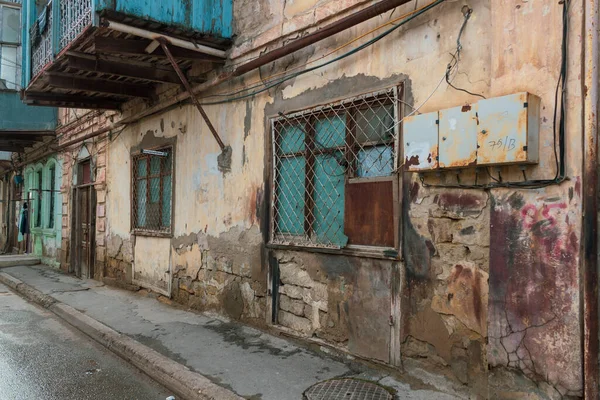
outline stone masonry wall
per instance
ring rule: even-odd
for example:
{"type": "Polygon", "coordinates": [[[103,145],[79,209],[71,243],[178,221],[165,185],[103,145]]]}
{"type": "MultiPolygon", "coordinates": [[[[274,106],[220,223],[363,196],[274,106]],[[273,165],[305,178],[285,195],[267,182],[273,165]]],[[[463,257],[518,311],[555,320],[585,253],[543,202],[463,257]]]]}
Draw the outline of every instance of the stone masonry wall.
{"type": "Polygon", "coordinates": [[[262,269],[261,254],[262,236],[257,227],[246,230],[234,228],[216,238],[201,232],[172,240],[172,266],[173,270],[172,297],[178,303],[199,311],[218,311],[234,319],[248,321],[258,326],[264,326],[266,311],[266,276],[262,269]]]}
{"type": "Polygon", "coordinates": [[[487,361],[486,356],[488,288],[490,233],[490,204],[488,192],[472,190],[424,189],[417,183],[407,182],[408,189],[404,225],[407,283],[404,308],[406,329],[402,349],[403,356],[421,359],[438,367],[446,368],[451,371],[459,381],[472,387],[477,394],[484,395],[487,390],[487,361]]]}

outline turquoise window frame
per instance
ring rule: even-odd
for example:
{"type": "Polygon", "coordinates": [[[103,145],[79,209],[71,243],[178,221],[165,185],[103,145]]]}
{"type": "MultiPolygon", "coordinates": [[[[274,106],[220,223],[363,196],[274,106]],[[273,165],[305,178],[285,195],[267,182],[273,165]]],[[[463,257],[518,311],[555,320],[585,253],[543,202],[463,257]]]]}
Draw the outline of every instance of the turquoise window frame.
{"type": "MultiPolygon", "coordinates": [[[[271,181],[273,187],[271,208],[270,244],[309,247],[332,247],[343,248],[348,245],[348,238],[344,233],[345,193],[346,185],[353,182],[391,178],[397,171],[399,140],[399,128],[397,122],[399,118],[398,86],[323,106],[279,116],[271,120],[271,140],[272,158],[271,181]],[[387,134],[380,140],[370,140],[368,135],[356,142],[357,123],[372,125],[368,119],[382,118],[382,114],[394,119],[380,124],[386,126],[393,124],[393,133],[387,134]],[[362,108],[351,106],[355,98],[373,98],[393,92],[393,101],[372,108],[373,112],[365,112],[362,108]],[[354,147],[359,142],[361,149],[352,155],[354,147]],[[379,112],[385,107],[394,107],[386,113],[379,112]],[[335,116],[327,115],[328,109],[335,110],[335,116]],[[342,105],[346,111],[339,111],[342,105]]],[[[383,132],[375,130],[370,137],[375,137],[383,132]]]]}

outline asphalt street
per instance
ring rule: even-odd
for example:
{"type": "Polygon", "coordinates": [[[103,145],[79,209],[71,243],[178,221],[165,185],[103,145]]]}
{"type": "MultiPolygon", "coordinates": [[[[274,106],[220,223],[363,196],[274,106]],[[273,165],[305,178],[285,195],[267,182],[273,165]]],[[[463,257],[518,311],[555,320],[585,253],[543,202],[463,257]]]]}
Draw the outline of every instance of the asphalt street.
{"type": "Polygon", "coordinates": [[[153,400],[164,400],[173,394],[103,347],[58,319],[50,312],[26,301],[0,283],[0,400],[65,400],[69,399],[86,400],[153,400]]]}

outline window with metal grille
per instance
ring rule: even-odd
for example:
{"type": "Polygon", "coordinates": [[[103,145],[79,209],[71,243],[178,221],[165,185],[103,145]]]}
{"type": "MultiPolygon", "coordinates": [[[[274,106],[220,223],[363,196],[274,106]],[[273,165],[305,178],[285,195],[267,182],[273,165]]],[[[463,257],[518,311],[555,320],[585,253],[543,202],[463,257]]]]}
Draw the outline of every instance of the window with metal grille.
{"type": "Polygon", "coordinates": [[[339,248],[354,245],[393,247],[395,242],[394,215],[394,178],[397,168],[398,131],[399,109],[398,104],[399,88],[392,88],[381,92],[372,93],[290,114],[283,114],[272,120],[273,176],[271,239],[273,244],[339,248]]]}
{"type": "Polygon", "coordinates": [[[170,146],[159,149],[153,150],[151,154],[139,154],[132,157],[133,196],[132,201],[132,224],[135,232],[142,234],[147,233],[170,234],[172,222],[172,192],[173,148],[170,146]]]}

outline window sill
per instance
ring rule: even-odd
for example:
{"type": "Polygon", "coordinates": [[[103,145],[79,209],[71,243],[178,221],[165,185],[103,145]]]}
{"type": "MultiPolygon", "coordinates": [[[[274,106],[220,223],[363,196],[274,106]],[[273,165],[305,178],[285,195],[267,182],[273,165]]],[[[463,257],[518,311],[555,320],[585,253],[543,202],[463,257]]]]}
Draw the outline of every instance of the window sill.
{"type": "Polygon", "coordinates": [[[173,236],[172,232],[159,232],[153,231],[137,230],[138,229],[131,231],[131,235],[145,237],[169,238],[172,238],[173,236]]]}
{"type": "Polygon", "coordinates": [[[332,248],[325,248],[304,246],[275,244],[270,243],[265,246],[269,249],[280,250],[290,250],[310,252],[327,254],[353,256],[354,257],[369,258],[400,261],[401,257],[399,252],[397,249],[389,248],[366,246],[349,246],[345,248],[336,249],[332,248]]]}

